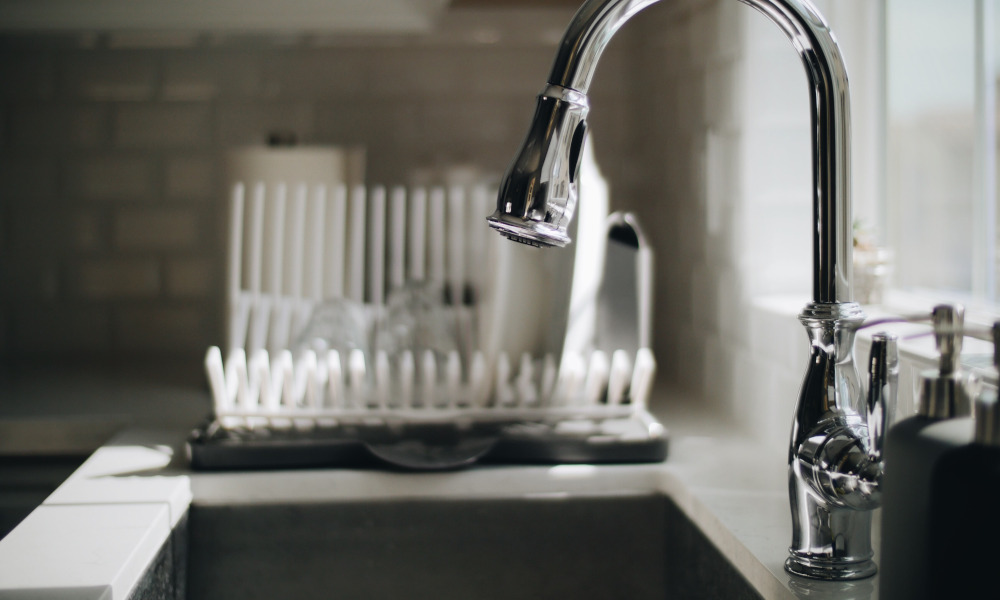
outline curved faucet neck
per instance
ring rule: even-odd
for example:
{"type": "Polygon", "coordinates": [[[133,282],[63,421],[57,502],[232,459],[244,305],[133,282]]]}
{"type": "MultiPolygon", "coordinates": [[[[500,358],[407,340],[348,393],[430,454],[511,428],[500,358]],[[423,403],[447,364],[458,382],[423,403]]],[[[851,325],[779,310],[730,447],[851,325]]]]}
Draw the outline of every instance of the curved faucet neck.
{"type": "MultiPolygon", "coordinates": [[[[809,101],[811,120],[813,179],[813,301],[818,304],[852,302],[852,228],[849,149],[850,139],[849,90],[846,68],[836,40],[822,17],[806,0],[739,0],[763,13],[788,36],[803,62],[810,88],[809,101]]],[[[579,9],[564,35],[549,77],[549,84],[587,94],[599,59],[607,44],[621,26],[638,12],[660,0],[588,0],[579,9]]]]}

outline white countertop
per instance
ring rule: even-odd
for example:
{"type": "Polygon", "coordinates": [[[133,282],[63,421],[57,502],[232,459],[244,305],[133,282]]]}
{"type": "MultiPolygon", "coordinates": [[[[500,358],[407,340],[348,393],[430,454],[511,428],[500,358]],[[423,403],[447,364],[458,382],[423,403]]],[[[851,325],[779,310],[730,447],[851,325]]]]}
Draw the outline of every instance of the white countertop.
{"type": "MultiPolygon", "coordinates": [[[[127,580],[142,573],[137,564],[148,564],[190,502],[212,504],[338,501],[363,499],[466,498],[653,492],[666,493],[764,598],[876,598],[877,578],[846,584],[812,582],[785,574],[783,567],[791,534],[784,452],[776,452],[777,444],[756,442],[730,423],[720,422],[706,406],[660,388],[655,392],[652,409],[670,431],[670,451],[666,463],[649,465],[482,466],[459,472],[425,474],[339,469],[256,472],[190,473],[181,450],[188,427],[169,426],[161,430],[132,427],[100,449],[36,511],[0,544],[0,598],[18,597],[18,590],[45,585],[47,598],[125,598],[130,588],[127,580]],[[64,560],[64,548],[92,548],[108,566],[117,561],[119,568],[55,568],[64,560]],[[114,527],[103,519],[113,514],[129,515],[137,526],[114,527]],[[47,565],[45,583],[25,565],[47,565]]],[[[204,391],[188,389],[184,402],[198,410],[208,402],[204,391]]],[[[162,408],[143,408],[153,414],[162,408]]]]}

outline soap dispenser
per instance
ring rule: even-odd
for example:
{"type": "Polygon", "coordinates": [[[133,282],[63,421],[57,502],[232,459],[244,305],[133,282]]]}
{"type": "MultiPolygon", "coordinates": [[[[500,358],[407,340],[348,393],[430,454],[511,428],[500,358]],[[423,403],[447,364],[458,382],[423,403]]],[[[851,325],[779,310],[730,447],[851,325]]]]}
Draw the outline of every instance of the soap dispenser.
{"type": "MultiPolygon", "coordinates": [[[[938,598],[981,598],[996,597],[999,590],[997,568],[1000,563],[1000,519],[997,514],[1000,497],[1000,406],[996,389],[980,392],[974,407],[974,437],[972,443],[942,457],[932,475],[930,519],[931,596],[938,598]]],[[[1000,322],[991,328],[994,347],[994,366],[1000,371],[1000,322]]]]}
{"type": "Polygon", "coordinates": [[[933,568],[930,557],[930,498],[934,469],[951,454],[972,440],[971,400],[969,394],[969,377],[959,369],[958,362],[962,347],[964,308],[959,305],[938,305],[933,309],[932,319],[937,350],[939,354],[939,367],[921,373],[918,410],[915,416],[900,421],[888,431],[885,450],[886,469],[883,484],[880,584],[881,600],[936,598],[930,591],[930,573],[933,568]]]}

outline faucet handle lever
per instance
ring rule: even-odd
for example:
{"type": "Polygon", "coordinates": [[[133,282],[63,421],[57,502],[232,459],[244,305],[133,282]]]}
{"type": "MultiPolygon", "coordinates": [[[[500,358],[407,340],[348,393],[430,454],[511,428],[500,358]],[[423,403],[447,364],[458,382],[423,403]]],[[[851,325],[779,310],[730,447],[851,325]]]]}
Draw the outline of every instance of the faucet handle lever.
{"type": "Polygon", "coordinates": [[[880,332],[872,335],[872,343],[868,366],[868,388],[866,402],[866,414],[869,436],[869,455],[876,460],[881,460],[886,430],[893,420],[896,404],[899,371],[897,337],[892,333],[880,332]]]}

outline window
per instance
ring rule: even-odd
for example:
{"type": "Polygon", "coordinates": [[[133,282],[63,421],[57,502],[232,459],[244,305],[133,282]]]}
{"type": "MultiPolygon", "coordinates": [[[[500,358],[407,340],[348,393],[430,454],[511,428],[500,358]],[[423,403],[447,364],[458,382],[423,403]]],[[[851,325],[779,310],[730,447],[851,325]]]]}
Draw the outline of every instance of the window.
{"type": "Polygon", "coordinates": [[[938,300],[949,300],[994,307],[1000,302],[997,212],[998,195],[997,178],[998,164],[997,87],[1000,82],[1000,0],[885,0],[885,192],[887,200],[881,226],[883,238],[894,251],[894,288],[911,292],[929,292],[938,300]]]}

